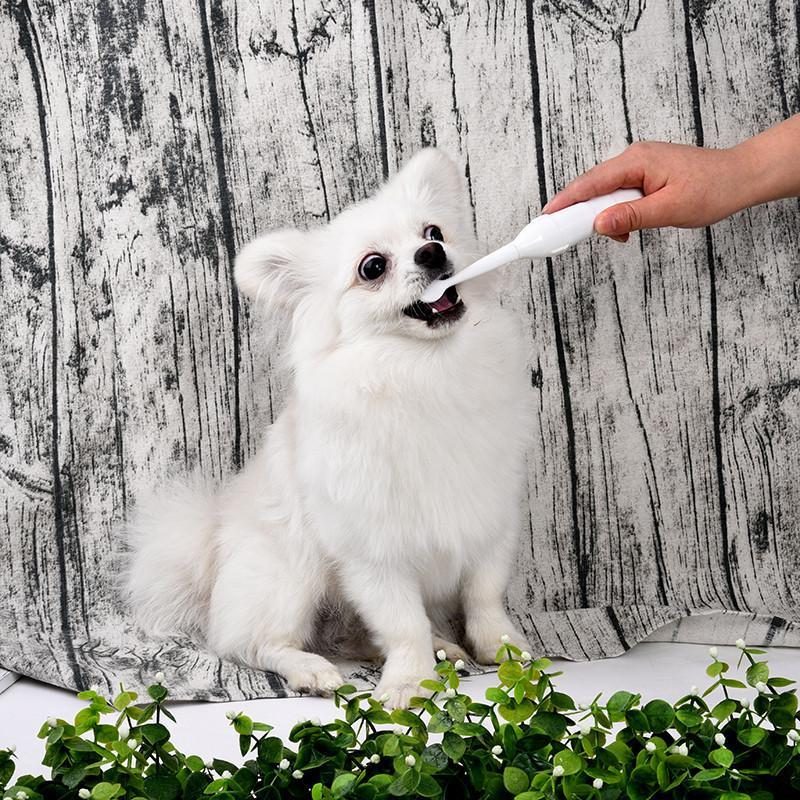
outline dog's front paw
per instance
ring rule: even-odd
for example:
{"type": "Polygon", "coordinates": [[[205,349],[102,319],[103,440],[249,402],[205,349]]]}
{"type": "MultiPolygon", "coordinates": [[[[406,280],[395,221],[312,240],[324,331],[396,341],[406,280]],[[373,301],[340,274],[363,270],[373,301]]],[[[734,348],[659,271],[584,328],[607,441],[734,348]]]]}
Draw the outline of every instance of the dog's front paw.
{"type": "Polygon", "coordinates": [[[325,696],[329,696],[345,682],[338,669],[326,659],[321,656],[311,653],[305,653],[285,674],[286,681],[292,690],[303,693],[325,696]]]}
{"type": "Polygon", "coordinates": [[[432,693],[420,686],[420,682],[424,677],[405,676],[395,680],[382,679],[373,692],[373,696],[382,703],[386,709],[403,709],[408,708],[412,697],[428,697],[432,693]]]}
{"type": "Polygon", "coordinates": [[[472,651],[476,661],[481,664],[490,665],[498,663],[496,657],[499,649],[504,643],[512,644],[524,652],[530,652],[530,646],[522,634],[509,625],[505,630],[492,629],[472,634],[472,651]]]}

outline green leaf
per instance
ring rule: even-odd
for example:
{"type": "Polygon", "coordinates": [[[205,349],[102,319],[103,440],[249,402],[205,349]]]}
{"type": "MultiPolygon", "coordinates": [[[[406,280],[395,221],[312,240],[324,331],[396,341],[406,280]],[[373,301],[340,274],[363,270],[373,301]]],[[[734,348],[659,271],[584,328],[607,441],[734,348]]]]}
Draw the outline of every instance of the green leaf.
{"type": "Polygon", "coordinates": [[[737,738],[744,746],[751,747],[758,745],[767,736],[767,732],[763,728],[757,727],[752,727],[741,730],[737,732],[737,738]]]}
{"type": "Polygon", "coordinates": [[[281,739],[277,737],[266,737],[259,742],[258,749],[258,760],[268,764],[277,764],[283,759],[283,743],[281,739]]]}
{"type": "Polygon", "coordinates": [[[420,774],[419,782],[416,788],[415,792],[417,796],[426,797],[435,797],[441,794],[441,788],[434,778],[432,776],[424,774],[420,774]]]}
{"type": "Polygon", "coordinates": [[[609,699],[606,705],[606,709],[612,721],[618,722],[622,720],[626,711],[630,709],[639,700],[639,696],[626,691],[617,691],[609,699]]]}
{"type": "Polygon", "coordinates": [[[462,722],[465,720],[467,713],[467,705],[464,698],[458,696],[448,700],[445,704],[445,710],[454,722],[462,722]]]}
{"type": "Polygon", "coordinates": [[[152,775],[144,779],[143,787],[145,795],[152,800],[175,800],[180,794],[181,790],[181,786],[177,779],[171,775],[165,774],[152,775]]]}
{"type": "Polygon", "coordinates": [[[709,760],[714,764],[727,769],[733,764],[734,756],[733,752],[727,748],[723,747],[713,750],[709,754],[709,760]]]}
{"type": "Polygon", "coordinates": [[[95,800],[113,800],[111,799],[123,793],[120,783],[112,783],[104,781],[96,784],[91,791],[92,798],[95,800]]]}
{"type": "Polygon", "coordinates": [[[746,672],[746,677],[747,683],[751,686],[756,686],[757,683],[762,682],[766,683],[769,677],[769,669],[766,662],[756,662],[749,667],[746,672]]]}
{"type": "Polygon", "coordinates": [[[538,712],[531,718],[529,723],[531,728],[535,730],[540,731],[553,739],[559,740],[563,737],[567,727],[566,718],[560,714],[549,712],[538,712]]]}
{"type": "Polygon", "coordinates": [[[436,743],[428,746],[423,751],[421,755],[421,761],[433,768],[434,771],[440,771],[446,768],[449,762],[448,757],[441,744],[436,743]]]}
{"type": "Polygon", "coordinates": [[[356,782],[356,775],[350,772],[340,774],[336,777],[331,785],[331,791],[334,798],[342,798],[349,794],[353,788],[356,782]]]}
{"type": "Polygon", "coordinates": [[[510,722],[518,724],[526,720],[534,712],[534,704],[529,700],[526,699],[519,703],[512,701],[507,705],[499,706],[499,712],[502,717],[510,722]]]}
{"type": "Polygon", "coordinates": [[[527,774],[521,769],[511,766],[507,766],[503,772],[503,783],[507,791],[514,795],[519,794],[527,790],[530,784],[527,774]]]}
{"type": "Polygon", "coordinates": [[[578,773],[583,767],[584,763],[582,758],[569,749],[565,749],[558,752],[554,757],[553,762],[555,766],[562,766],[565,776],[578,773]]]}
{"type": "Polygon", "coordinates": [[[443,711],[438,711],[432,715],[428,723],[428,730],[432,733],[443,733],[450,730],[453,726],[453,721],[447,712],[443,711]]]}
{"type": "Polygon", "coordinates": [[[445,690],[445,684],[439,681],[435,681],[430,679],[425,679],[420,682],[421,687],[435,693],[441,692],[445,690]]]}
{"type": "Polygon", "coordinates": [[[498,670],[498,677],[501,683],[511,686],[523,677],[523,668],[517,661],[504,661],[500,666],[498,670]]]}
{"type": "Polygon", "coordinates": [[[461,759],[466,749],[466,742],[459,736],[450,732],[446,732],[443,737],[442,742],[442,749],[453,762],[459,762],[461,759]]]}
{"type": "Polygon", "coordinates": [[[644,706],[643,711],[650,725],[650,730],[654,733],[658,733],[664,731],[671,726],[674,718],[674,712],[672,706],[668,703],[662,700],[653,700],[644,706]]]}
{"type": "Polygon", "coordinates": [[[137,733],[140,733],[145,740],[151,744],[156,744],[169,739],[169,731],[165,726],[158,723],[151,723],[139,726],[135,729],[137,733]]]}
{"type": "Polygon", "coordinates": [[[402,726],[410,728],[418,727],[422,724],[420,718],[411,712],[404,709],[394,709],[391,713],[391,715],[393,722],[402,726]]]}
{"type": "Polygon", "coordinates": [[[406,796],[414,793],[420,781],[420,773],[413,769],[408,769],[390,784],[388,788],[389,793],[395,796],[406,796]]]}
{"type": "Polygon", "coordinates": [[[147,691],[149,695],[154,701],[159,702],[166,698],[168,693],[166,688],[161,685],[153,685],[148,687],[147,691]]]}
{"type": "Polygon", "coordinates": [[[725,769],[717,767],[710,769],[703,769],[696,773],[692,777],[695,782],[712,782],[720,778],[725,774],[725,769]]]}
{"type": "Polygon", "coordinates": [[[734,700],[726,699],[717,704],[711,711],[712,716],[719,721],[722,721],[729,717],[737,708],[737,704],[734,700]]]}
{"type": "Polygon", "coordinates": [[[485,695],[486,699],[493,703],[497,703],[504,704],[510,702],[510,696],[506,691],[497,687],[491,687],[486,689],[485,695]]]}
{"type": "Polygon", "coordinates": [[[675,715],[677,720],[689,729],[699,727],[703,721],[702,717],[695,711],[687,708],[680,708],[675,715]]]}
{"type": "Polygon", "coordinates": [[[240,735],[245,736],[251,735],[253,731],[253,722],[251,718],[243,714],[238,714],[232,721],[235,732],[240,735]]]}

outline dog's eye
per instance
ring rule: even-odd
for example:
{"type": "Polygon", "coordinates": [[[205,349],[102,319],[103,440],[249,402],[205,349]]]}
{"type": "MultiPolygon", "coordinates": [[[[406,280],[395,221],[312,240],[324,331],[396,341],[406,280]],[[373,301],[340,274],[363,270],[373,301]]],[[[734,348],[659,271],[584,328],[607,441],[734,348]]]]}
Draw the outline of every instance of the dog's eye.
{"type": "Polygon", "coordinates": [[[374,281],[384,274],[386,270],[387,264],[386,258],[382,255],[373,253],[366,256],[360,263],[358,269],[358,273],[363,280],[370,281],[374,281]]]}
{"type": "Polygon", "coordinates": [[[423,234],[425,239],[436,241],[444,241],[443,235],[439,227],[434,225],[431,225],[426,227],[423,234]]]}

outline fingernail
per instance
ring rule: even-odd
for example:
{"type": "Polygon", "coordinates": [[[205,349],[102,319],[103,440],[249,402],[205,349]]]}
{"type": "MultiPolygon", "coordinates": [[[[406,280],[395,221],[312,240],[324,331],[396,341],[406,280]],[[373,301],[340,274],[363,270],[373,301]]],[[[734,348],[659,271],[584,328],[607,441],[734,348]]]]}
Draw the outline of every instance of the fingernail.
{"type": "Polygon", "coordinates": [[[551,204],[549,201],[548,203],[543,206],[540,213],[544,214],[548,213],[548,210],[551,204]]]}
{"type": "Polygon", "coordinates": [[[617,215],[610,212],[599,214],[595,221],[595,230],[602,235],[614,235],[620,226],[620,221],[617,215]]]}

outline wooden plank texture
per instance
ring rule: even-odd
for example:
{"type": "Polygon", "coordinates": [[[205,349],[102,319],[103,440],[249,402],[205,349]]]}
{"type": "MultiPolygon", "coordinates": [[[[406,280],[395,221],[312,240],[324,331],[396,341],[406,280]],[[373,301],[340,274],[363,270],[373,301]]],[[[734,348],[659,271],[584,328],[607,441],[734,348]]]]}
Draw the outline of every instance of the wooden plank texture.
{"type": "MultiPolygon", "coordinates": [[[[134,498],[171,475],[193,469],[219,480],[252,455],[281,406],[289,379],[280,359],[285,319],[262,316],[240,300],[232,282],[232,259],[243,242],[274,226],[323,224],[350,203],[367,195],[421,146],[439,145],[464,169],[478,242],[487,249],[511,238],[563,183],[633,140],[655,138],[724,147],[800,110],[800,17],[792,0],[665,0],[661,3],[563,0],[183,0],[0,0],[0,507],[2,516],[0,665],[62,685],[143,681],[159,666],[182,674],[176,696],[217,699],[283,693],[279,678],[225,664],[189,641],[153,642],[132,628],[116,594],[116,531],[134,498]]],[[[507,604],[538,650],[579,659],[614,654],[688,614],[742,611],[742,617],[693,618],[655,636],[729,637],[738,619],[750,638],[795,642],[800,604],[800,385],[797,319],[800,266],[800,204],[788,201],[743,213],[706,231],[656,231],[635,236],[627,247],[594,240],[555,260],[512,267],[497,279],[502,302],[518,312],[537,409],[529,428],[528,491],[521,508],[519,560],[507,604]]],[[[374,665],[350,665],[353,676],[372,681],[374,665]]]]}

